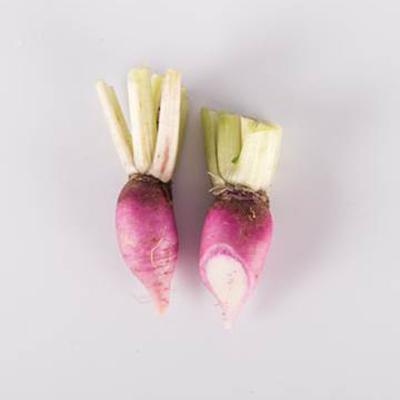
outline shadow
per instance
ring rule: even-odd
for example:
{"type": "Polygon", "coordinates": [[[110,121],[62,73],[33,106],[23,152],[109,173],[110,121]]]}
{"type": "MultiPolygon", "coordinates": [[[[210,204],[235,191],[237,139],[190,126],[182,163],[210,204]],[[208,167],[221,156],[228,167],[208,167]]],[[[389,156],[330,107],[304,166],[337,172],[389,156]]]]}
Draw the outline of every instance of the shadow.
{"type": "MultiPolygon", "coordinates": [[[[280,175],[288,172],[288,177],[278,176],[276,180],[282,178],[276,189],[270,194],[271,202],[271,212],[273,216],[274,224],[273,238],[270,251],[265,262],[265,269],[256,290],[255,301],[265,314],[266,308],[270,310],[283,304],[286,296],[290,297],[290,293],[311,275],[317,273],[322,266],[319,262],[320,256],[324,251],[325,244],[333,240],[338,233],[338,224],[334,221],[337,183],[324,165],[320,165],[315,169],[309,166],[305,168],[288,161],[288,167],[292,166],[295,170],[289,171],[287,167],[280,175]]],[[[303,153],[305,163],[308,155],[303,153]]]]}
{"type": "Polygon", "coordinates": [[[306,282],[311,275],[318,274],[325,263],[324,259],[327,246],[339,241],[344,225],[340,215],[340,210],[351,194],[342,192],[341,182],[343,171],[351,172],[358,163],[356,157],[360,157],[359,163],[363,162],[359,150],[360,145],[365,139],[365,133],[357,127],[371,110],[371,103],[365,101],[364,89],[354,91],[343,88],[324,101],[303,103],[299,97],[298,109],[302,111],[302,116],[298,115],[298,122],[288,122],[283,147],[287,147],[289,151],[283,151],[280,168],[271,195],[271,211],[274,217],[275,226],[271,249],[266,261],[266,268],[257,289],[258,307],[264,313],[282,305],[287,297],[306,282]]]}
{"type": "Polygon", "coordinates": [[[212,198],[208,196],[209,184],[206,170],[203,147],[203,135],[201,129],[199,114],[197,111],[200,107],[196,98],[196,87],[191,87],[189,91],[189,111],[183,146],[173,182],[174,202],[174,207],[178,228],[180,245],[178,269],[177,273],[178,279],[175,285],[180,293],[185,290],[185,296],[193,296],[197,298],[203,289],[198,272],[199,245],[202,226],[208,205],[211,204],[212,198]]]}
{"type": "Polygon", "coordinates": [[[99,75],[89,63],[71,62],[69,68],[71,75],[80,79],[73,80],[68,78],[60,81],[60,64],[65,56],[71,60],[76,60],[74,42],[90,48],[90,40],[72,32],[61,23],[57,28],[49,24],[53,35],[46,35],[46,43],[40,55],[43,65],[37,72],[37,80],[41,82],[41,90],[48,109],[40,110],[47,113],[47,122],[46,137],[40,132],[36,140],[41,147],[47,149],[46,156],[42,161],[32,161],[32,170],[36,180],[37,190],[47,194],[48,204],[47,209],[43,208],[43,220],[51,220],[56,235],[61,261],[63,253],[77,255],[73,265],[66,265],[62,262],[63,268],[83,268],[86,273],[95,274],[105,282],[112,282],[114,278],[122,288],[136,298],[140,297],[141,286],[129,271],[119,254],[115,233],[114,218],[117,197],[127,178],[120,165],[109,134],[94,86],[95,80],[99,75]]]}

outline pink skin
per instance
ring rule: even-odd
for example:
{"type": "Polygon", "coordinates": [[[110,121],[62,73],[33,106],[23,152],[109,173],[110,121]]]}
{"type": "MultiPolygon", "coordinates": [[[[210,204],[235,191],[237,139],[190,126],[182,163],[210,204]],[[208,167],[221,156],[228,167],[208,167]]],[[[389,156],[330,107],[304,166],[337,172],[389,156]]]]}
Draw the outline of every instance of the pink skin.
{"type": "Polygon", "coordinates": [[[117,204],[116,215],[116,228],[119,247],[123,258],[129,269],[133,272],[149,291],[153,298],[158,311],[162,313],[169,304],[169,292],[172,276],[176,265],[178,249],[178,238],[169,186],[150,176],[143,176],[139,175],[130,179],[120,193],[117,204]]]}
{"type": "MultiPolygon", "coordinates": [[[[231,257],[241,264],[247,278],[247,289],[241,301],[242,305],[253,289],[262,271],[271,240],[272,230],[272,218],[267,203],[258,200],[248,199],[227,198],[221,199],[217,198],[215,202],[209,209],[203,226],[200,249],[200,275],[205,286],[219,299],[208,280],[206,272],[207,263],[214,257],[222,254],[231,257]]],[[[225,305],[221,304],[223,311],[225,305]]]]}

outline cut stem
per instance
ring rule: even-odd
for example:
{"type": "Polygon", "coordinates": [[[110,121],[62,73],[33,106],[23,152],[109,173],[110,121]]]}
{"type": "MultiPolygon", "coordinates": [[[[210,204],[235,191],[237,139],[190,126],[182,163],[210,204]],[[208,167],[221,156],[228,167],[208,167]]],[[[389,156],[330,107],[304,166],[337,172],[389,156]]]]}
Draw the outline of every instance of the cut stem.
{"type": "Polygon", "coordinates": [[[128,75],[128,85],[129,105],[131,124],[134,158],[135,166],[140,173],[147,173],[150,167],[152,160],[157,134],[156,107],[153,98],[153,94],[151,82],[151,77],[149,69],[145,68],[137,68],[131,70],[128,75]]]}
{"type": "Polygon", "coordinates": [[[240,117],[235,114],[223,113],[218,113],[217,134],[217,152],[218,168],[221,176],[226,182],[231,182],[231,177],[237,160],[239,156],[241,147],[240,124],[240,117]]]}
{"type": "Polygon", "coordinates": [[[217,152],[217,141],[218,119],[218,115],[216,111],[210,110],[206,108],[202,108],[201,113],[201,120],[204,133],[204,143],[207,166],[209,177],[214,187],[223,184],[224,182],[219,173],[218,167],[217,152]]]}
{"type": "Polygon", "coordinates": [[[163,78],[161,75],[157,74],[153,74],[151,77],[151,88],[153,100],[155,117],[156,117],[156,121],[157,121],[159,113],[160,102],[161,94],[161,89],[163,78]]]}
{"type": "Polygon", "coordinates": [[[186,121],[188,109],[188,98],[187,91],[186,87],[182,86],[181,91],[181,99],[180,118],[179,137],[179,141],[178,156],[183,144],[184,131],[186,126],[186,121]]]}
{"type": "Polygon", "coordinates": [[[137,172],[133,162],[133,153],[132,149],[131,136],[121,108],[115,93],[114,89],[103,81],[97,81],[96,86],[97,92],[111,133],[112,139],[118,155],[123,166],[128,175],[132,174],[137,172]]]}
{"type": "Polygon", "coordinates": [[[241,117],[241,123],[242,147],[236,167],[231,178],[233,182],[251,187],[255,191],[268,188],[270,186],[278,161],[280,151],[281,131],[280,127],[269,122],[263,122],[248,118],[241,117]]]}
{"type": "Polygon", "coordinates": [[[128,82],[129,107],[131,123],[131,130],[130,132],[117,99],[114,90],[104,82],[99,81],[96,86],[105,114],[111,130],[114,143],[122,163],[128,175],[135,173],[151,175],[166,183],[171,180],[182,143],[188,105],[186,89],[181,86],[181,78],[180,73],[169,68],[164,75],[152,74],[148,68],[136,68],[129,71],[128,82]]]}
{"type": "Polygon", "coordinates": [[[149,173],[164,182],[171,180],[174,170],[178,153],[181,118],[181,79],[180,75],[176,70],[168,69],[165,74],[162,85],[157,139],[153,161],[149,173]]]}
{"type": "Polygon", "coordinates": [[[277,125],[270,123],[240,116],[240,115],[203,109],[201,114],[205,140],[205,149],[209,175],[214,186],[227,184],[245,186],[255,191],[266,190],[270,185],[279,159],[281,136],[281,128],[277,125]]]}

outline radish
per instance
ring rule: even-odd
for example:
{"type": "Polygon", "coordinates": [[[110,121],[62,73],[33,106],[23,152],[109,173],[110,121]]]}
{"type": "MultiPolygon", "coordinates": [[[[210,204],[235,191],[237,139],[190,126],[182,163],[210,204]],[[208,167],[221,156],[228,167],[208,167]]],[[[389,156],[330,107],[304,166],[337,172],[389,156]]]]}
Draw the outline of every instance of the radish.
{"type": "Polygon", "coordinates": [[[148,68],[136,68],[129,71],[128,78],[129,111],[131,124],[129,129],[113,88],[102,81],[97,82],[96,87],[111,133],[114,144],[122,164],[128,176],[128,180],[119,195],[116,208],[116,229],[119,248],[125,263],[149,291],[159,312],[164,312],[169,303],[169,294],[172,276],[176,265],[178,250],[178,238],[172,204],[171,181],[182,139],[187,107],[186,89],[182,87],[180,73],[169,68],[164,75],[152,74],[148,68]]]}
{"type": "Polygon", "coordinates": [[[278,161],[281,138],[281,128],[277,125],[230,113],[213,111],[205,108],[200,112],[205,139],[205,150],[208,172],[212,186],[211,192],[216,198],[208,211],[204,223],[201,236],[199,269],[202,281],[216,298],[221,308],[226,327],[230,327],[233,320],[243,304],[252,292],[261,273],[271,240],[272,222],[266,190],[270,185],[278,161]]]}

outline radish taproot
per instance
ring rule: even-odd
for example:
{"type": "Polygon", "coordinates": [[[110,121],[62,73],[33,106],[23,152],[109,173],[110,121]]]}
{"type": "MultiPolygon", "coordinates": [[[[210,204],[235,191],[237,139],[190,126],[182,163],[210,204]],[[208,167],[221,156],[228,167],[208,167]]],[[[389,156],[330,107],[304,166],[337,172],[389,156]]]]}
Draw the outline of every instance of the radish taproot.
{"type": "Polygon", "coordinates": [[[204,108],[201,112],[207,167],[212,186],[211,192],[216,198],[208,211],[204,223],[201,236],[199,269],[202,281],[216,298],[222,310],[222,314],[226,327],[229,327],[243,304],[251,293],[262,271],[271,240],[272,230],[272,220],[269,208],[269,201],[266,191],[269,187],[278,162],[281,138],[281,128],[277,125],[231,113],[219,112],[204,108]]]}
{"type": "Polygon", "coordinates": [[[181,76],[176,70],[168,69],[164,75],[152,74],[148,68],[136,68],[129,71],[128,78],[128,88],[130,123],[129,129],[113,88],[102,81],[97,82],[96,87],[111,133],[114,144],[122,164],[128,176],[128,180],[119,195],[116,208],[116,231],[120,251],[126,264],[148,290],[158,311],[162,313],[169,304],[169,294],[172,276],[176,265],[178,250],[178,238],[172,203],[171,181],[182,140],[187,108],[187,97],[185,88],[181,84],[181,76]]]}

